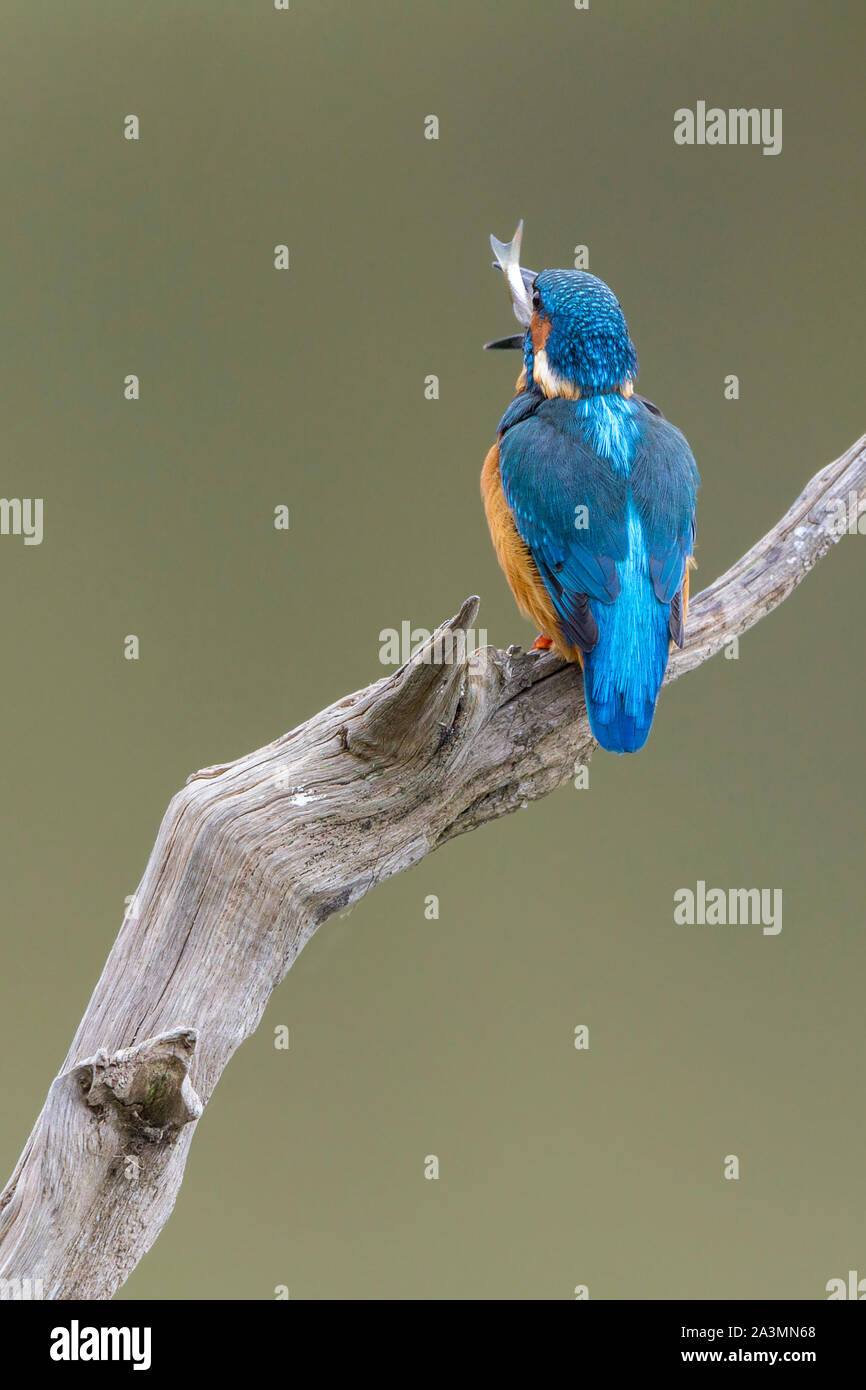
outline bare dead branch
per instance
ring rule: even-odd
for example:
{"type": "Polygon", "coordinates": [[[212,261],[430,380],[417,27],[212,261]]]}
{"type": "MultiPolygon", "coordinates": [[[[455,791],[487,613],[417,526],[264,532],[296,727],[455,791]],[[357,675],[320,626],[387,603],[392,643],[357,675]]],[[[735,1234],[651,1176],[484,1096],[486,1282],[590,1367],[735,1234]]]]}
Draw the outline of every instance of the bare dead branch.
{"type": "MultiPolygon", "coordinates": [[[[35,1288],[48,1298],[109,1298],[154,1242],[173,1208],[197,1120],[233,1050],[256,1028],[271,993],[322,921],[448,841],[560,787],[593,752],[578,669],[548,654],[490,650],[461,654],[460,642],[476,616],[479,601],[471,597],[406,666],[333,705],[275,742],[240,759],[195,773],[169,804],[142,881],[73,1042],[0,1203],[0,1296],[22,1297],[35,1288]]],[[[866,496],[866,436],[817,474],[774,529],[691,604],[685,649],[672,654],[667,679],[675,679],[700,664],[780,604],[838,539],[866,496]]]]}

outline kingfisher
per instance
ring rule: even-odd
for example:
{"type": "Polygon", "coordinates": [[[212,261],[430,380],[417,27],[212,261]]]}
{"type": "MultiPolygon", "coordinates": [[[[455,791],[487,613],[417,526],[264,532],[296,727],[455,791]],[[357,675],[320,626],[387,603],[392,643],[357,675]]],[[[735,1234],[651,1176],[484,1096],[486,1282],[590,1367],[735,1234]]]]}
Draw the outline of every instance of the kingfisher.
{"type": "Polygon", "coordinates": [[[484,345],[488,348],[517,348],[524,354],[515,396],[501,420],[481,474],[482,498],[494,548],[518,607],[540,630],[533,649],[549,649],[582,667],[586,707],[593,736],[604,749],[619,753],[639,751],[648,738],[672,643],[683,647],[696,529],[696,495],[701,479],[685,436],[653,404],[633,391],[639,365],[624,314],[610,287],[589,272],[570,269],[527,270],[520,265],[523,221],[509,244],[489,239],[523,332],[484,345]]]}

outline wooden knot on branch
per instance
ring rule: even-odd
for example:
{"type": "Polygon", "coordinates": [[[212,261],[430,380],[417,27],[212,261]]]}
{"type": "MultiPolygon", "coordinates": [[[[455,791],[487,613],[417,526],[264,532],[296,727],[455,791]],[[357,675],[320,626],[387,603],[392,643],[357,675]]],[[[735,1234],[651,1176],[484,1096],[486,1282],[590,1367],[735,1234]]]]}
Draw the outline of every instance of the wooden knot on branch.
{"type": "Polygon", "coordinates": [[[411,658],[383,687],[378,699],[364,714],[346,726],[344,740],[346,750],[382,769],[395,763],[424,764],[452,738],[467,691],[467,670],[473,654],[469,649],[469,630],[477,615],[480,601],[477,596],[469,596],[453,618],[442,624],[411,658]]]}
{"type": "Polygon", "coordinates": [[[103,1050],[74,1067],[70,1074],[77,1080],[88,1106],[101,1111],[107,1108],[126,1131],[152,1142],[167,1138],[202,1115],[203,1106],[189,1079],[189,1068],[197,1039],[195,1029],[178,1028],[146,1039],[139,1044],[112,1054],[103,1050]]]}

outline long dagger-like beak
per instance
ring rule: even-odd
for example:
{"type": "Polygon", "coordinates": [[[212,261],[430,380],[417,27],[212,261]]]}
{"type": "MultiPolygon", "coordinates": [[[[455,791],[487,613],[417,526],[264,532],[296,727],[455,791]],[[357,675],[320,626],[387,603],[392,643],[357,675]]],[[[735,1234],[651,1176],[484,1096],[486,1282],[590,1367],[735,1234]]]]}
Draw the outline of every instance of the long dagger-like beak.
{"type": "Polygon", "coordinates": [[[515,349],[522,350],[524,342],[524,335],[518,334],[491,341],[483,345],[484,350],[492,350],[515,349]]]}
{"type": "MultiPolygon", "coordinates": [[[[505,274],[515,316],[524,328],[528,327],[532,314],[531,289],[535,276],[535,271],[523,269],[520,265],[520,254],[523,230],[522,218],[510,243],[503,243],[491,234],[490,241],[496,260],[493,265],[505,274]]],[[[520,333],[485,344],[486,349],[522,348],[523,337],[520,333]]]]}

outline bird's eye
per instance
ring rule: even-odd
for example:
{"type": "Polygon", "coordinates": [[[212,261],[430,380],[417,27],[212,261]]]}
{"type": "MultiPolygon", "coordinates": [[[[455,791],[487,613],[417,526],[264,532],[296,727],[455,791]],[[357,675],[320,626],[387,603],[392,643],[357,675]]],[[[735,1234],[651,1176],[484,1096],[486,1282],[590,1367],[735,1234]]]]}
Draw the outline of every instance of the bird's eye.
{"type": "Polygon", "coordinates": [[[536,288],[532,295],[532,304],[535,310],[540,309],[541,303],[541,298],[540,293],[536,288]]]}

